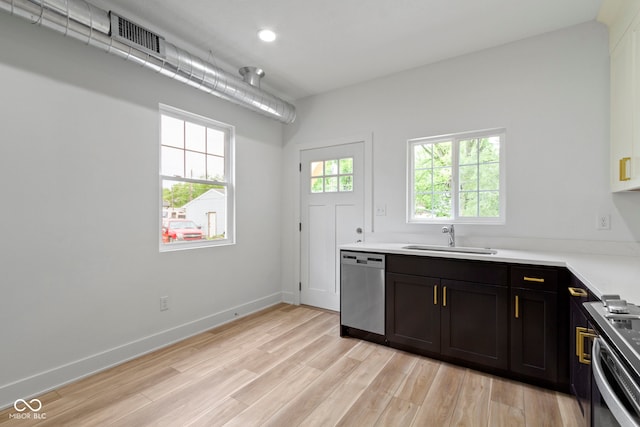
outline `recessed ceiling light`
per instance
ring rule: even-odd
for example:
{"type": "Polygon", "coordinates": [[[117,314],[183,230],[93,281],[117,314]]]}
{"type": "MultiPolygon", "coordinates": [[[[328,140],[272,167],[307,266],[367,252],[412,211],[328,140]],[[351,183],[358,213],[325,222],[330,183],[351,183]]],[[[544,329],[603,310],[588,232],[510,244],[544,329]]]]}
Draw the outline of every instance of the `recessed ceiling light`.
{"type": "Polygon", "coordinates": [[[276,38],[276,33],[271,30],[267,29],[263,29],[258,31],[258,36],[262,41],[267,42],[273,42],[276,38]]]}

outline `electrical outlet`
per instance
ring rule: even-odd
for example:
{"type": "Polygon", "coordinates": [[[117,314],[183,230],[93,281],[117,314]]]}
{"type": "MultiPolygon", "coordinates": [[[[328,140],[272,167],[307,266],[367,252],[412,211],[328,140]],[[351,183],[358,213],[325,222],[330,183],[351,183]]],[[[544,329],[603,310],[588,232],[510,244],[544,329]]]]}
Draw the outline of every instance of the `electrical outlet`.
{"type": "Polygon", "coordinates": [[[609,214],[599,214],[597,218],[597,230],[610,230],[611,226],[610,221],[611,218],[609,214]]]}
{"type": "Polygon", "coordinates": [[[165,311],[169,309],[169,303],[168,296],[163,296],[161,297],[160,298],[160,311],[165,311]]]}

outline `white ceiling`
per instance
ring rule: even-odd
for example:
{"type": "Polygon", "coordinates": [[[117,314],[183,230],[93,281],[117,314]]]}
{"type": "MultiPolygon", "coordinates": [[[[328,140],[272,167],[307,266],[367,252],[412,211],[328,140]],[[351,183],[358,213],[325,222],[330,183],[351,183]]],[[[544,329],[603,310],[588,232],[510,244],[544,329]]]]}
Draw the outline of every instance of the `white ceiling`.
{"type": "Polygon", "coordinates": [[[188,50],[233,73],[243,66],[253,65],[263,68],[267,74],[261,86],[277,95],[292,100],[324,92],[475,51],[480,50],[596,19],[602,0],[272,0],[149,0],[141,1],[119,0],[88,0],[94,4],[107,10],[113,10],[130,19],[157,32],[170,42],[188,50]],[[259,28],[271,28],[277,32],[278,39],[270,44],[259,41],[256,35],[259,28]]]}

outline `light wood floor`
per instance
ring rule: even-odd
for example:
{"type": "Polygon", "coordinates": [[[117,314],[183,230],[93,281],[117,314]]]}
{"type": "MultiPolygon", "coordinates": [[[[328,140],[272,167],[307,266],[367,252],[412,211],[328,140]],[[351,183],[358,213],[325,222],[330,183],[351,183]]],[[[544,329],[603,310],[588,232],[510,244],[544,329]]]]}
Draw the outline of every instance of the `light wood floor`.
{"type": "Polygon", "coordinates": [[[354,339],[339,338],[339,314],[307,307],[281,304],[53,391],[41,397],[46,421],[9,419],[9,414],[17,412],[12,407],[0,413],[0,426],[204,426],[407,426],[577,426],[577,407],[572,397],[354,339]]]}

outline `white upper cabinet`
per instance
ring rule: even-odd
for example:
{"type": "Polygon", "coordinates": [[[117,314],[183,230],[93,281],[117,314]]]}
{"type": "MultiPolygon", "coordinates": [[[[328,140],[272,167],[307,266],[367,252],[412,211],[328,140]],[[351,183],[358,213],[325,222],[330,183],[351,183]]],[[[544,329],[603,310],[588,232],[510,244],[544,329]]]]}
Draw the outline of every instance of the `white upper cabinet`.
{"type": "Polygon", "coordinates": [[[609,26],[611,67],[610,74],[611,84],[610,115],[610,164],[611,188],[613,192],[633,190],[640,190],[640,16],[638,12],[640,8],[640,0],[624,1],[614,0],[605,2],[598,18],[609,26]]]}

